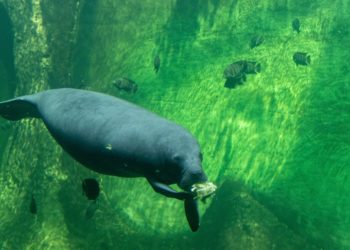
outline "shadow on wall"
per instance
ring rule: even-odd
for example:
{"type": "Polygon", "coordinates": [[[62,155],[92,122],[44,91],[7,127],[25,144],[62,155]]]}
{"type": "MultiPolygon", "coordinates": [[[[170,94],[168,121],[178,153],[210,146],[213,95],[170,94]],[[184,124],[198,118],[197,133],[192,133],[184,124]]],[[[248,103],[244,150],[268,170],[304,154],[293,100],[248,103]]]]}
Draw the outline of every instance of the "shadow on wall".
{"type": "Polygon", "coordinates": [[[61,181],[58,193],[58,199],[61,206],[64,224],[63,226],[69,231],[69,244],[75,249],[140,249],[140,242],[145,243],[142,235],[130,225],[122,220],[124,219],[116,212],[115,208],[107,205],[102,183],[102,179],[103,175],[97,175],[89,170],[86,170],[72,159],[65,152],[61,157],[61,164],[68,173],[69,178],[61,181]],[[85,178],[96,178],[100,185],[101,191],[96,201],[88,200],[82,189],[82,180],[85,178]],[[133,241],[129,239],[137,239],[137,241],[133,241]]]}
{"type": "Polygon", "coordinates": [[[93,53],[91,47],[95,35],[92,29],[94,24],[96,23],[97,1],[85,1],[80,14],[78,22],[77,40],[74,46],[73,44],[72,58],[74,58],[73,62],[72,71],[72,83],[76,85],[73,87],[82,88],[88,85],[86,73],[90,66],[91,60],[90,62],[89,55],[93,53]]]}
{"type": "Polygon", "coordinates": [[[8,215],[5,221],[3,219],[0,229],[0,240],[2,248],[0,249],[25,249],[29,245],[30,245],[33,237],[33,233],[36,225],[40,224],[42,217],[36,218],[37,216],[30,213],[29,207],[30,205],[30,195],[25,195],[22,202],[16,204],[16,207],[12,208],[11,207],[12,211],[8,210],[8,215]],[[22,211],[20,212],[16,212],[16,215],[13,214],[14,209],[16,211],[22,211]]]}
{"type": "MultiPolygon", "coordinates": [[[[213,26],[217,10],[220,4],[220,0],[211,0],[203,1],[197,0],[191,1],[181,0],[177,0],[173,8],[170,16],[167,22],[164,26],[164,31],[161,36],[157,38],[156,43],[158,44],[159,50],[168,57],[171,57],[172,53],[176,56],[184,52],[184,50],[189,49],[187,47],[192,45],[200,28],[199,18],[201,17],[209,22],[210,27],[213,26]],[[210,6],[212,6],[212,10],[210,10],[210,6]]],[[[175,58],[170,58],[168,60],[173,62],[175,58]]]]}
{"type": "Polygon", "coordinates": [[[195,237],[193,248],[202,249],[233,249],[237,250],[244,249],[257,249],[261,250],[268,249],[308,249],[312,250],[317,248],[295,233],[285,224],[279,220],[274,214],[261,204],[255,200],[248,190],[245,189],[243,184],[230,180],[226,180],[218,190],[210,207],[204,216],[200,232],[195,237]]]}
{"type": "Polygon", "coordinates": [[[8,191],[2,194],[1,200],[6,202],[2,203],[0,217],[1,221],[0,232],[0,249],[25,249],[29,246],[33,246],[38,230],[45,220],[45,216],[42,212],[41,207],[42,204],[41,199],[42,195],[39,190],[37,177],[39,176],[35,170],[39,168],[40,163],[35,166],[33,165],[29,167],[25,161],[22,162],[18,161],[18,166],[11,166],[11,174],[8,168],[3,168],[1,172],[1,178],[5,180],[0,184],[4,185],[0,188],[8,189],[7,185],[14,187],[17,190],[10,195],[8,191]],[[14,173],[14,172],[18,173],[16,178],[14,173]],[[14,203],[13,197],[15,197],[16,202],[14,203]],[[13,171],[14,167],[18,170],[13,171]],[[33,209],[33,201],[35,207],[33,209]],[[15,195],[11,197],[14,193],[15,195]]]}
{"type": "MultiPolygon", "coordinates": [[[[287,164],[283,167],[286,178],[279,182],[275,183],[272,192],[266,196],[262,196],[258,199],[272,210],[282,220],[289,225],[292,229],[300,234],[307,235],[323,249],[348,249],[350,245],[349,235],[350,215],[349,209],[350,203],[349,195],[350,189],[349,183],[350,173],[349,163],[350,159],[348,152],[350,136],[349,114],[350,102],[349,90],[350,66],[348,62],[350,55],[348,48],[350,37],[350,31],[344,28],[350,25],[348,18],[336,17],[334,26],[326,34],[322,34],[321,40],[327,42],[316,66],[314,78],[310,84],[310,88],[305,97],[307,101],[304,107],[304,112],[298,128],[298,141],[290,155],[290,159],[285,160],[287,164]],[[286,203],[279,202],[286,199],[286,203]]],[[[337,11],[345,7],[339,1],[337,11]]]]}
{"type": "MultiPolygon", "coordinates": [[[[10,18],[3,4],[0,3],[0,101],[2,100],[9,99],[14,96],[14,92],[16,87],[16,73],[14,65],[13,43],[14,33],[13,35],[12,24],[10,18]]],[[[0,120],[0,149],[4,148],[9,134],[7,130],[11,129],[11,123],[7,121],[0,120]]],[[[0,163],[3,151],[1,150],[0,153],[0,163]]]]}
{"type": "Polygon", "coordinates": [[[48,47],[48,51],[45,57],[51,57],[52,68],[49,72],[49,84],[51,88],[68,87],[74,87],[74,83],[72,83],[73,51],[76,35],[76,29],[78,25],[77,21],[79,17],[81,7],[86,3],[83,1],[78,2],[69,0],[59,1],[42,0],[40,4],[42,9],[43,21],[46,31],[48,47]]]}
{"type": "Polygon", "coordinates": [[[1,81],[0,87],[0,91],[1,99],[7,98],[13,95],[15,88],[16,73],[14,65],[13,42],[14,36],[13,32],[12,25],[10,18],[4,6],[0,2],[0,83],[1,81]]]}

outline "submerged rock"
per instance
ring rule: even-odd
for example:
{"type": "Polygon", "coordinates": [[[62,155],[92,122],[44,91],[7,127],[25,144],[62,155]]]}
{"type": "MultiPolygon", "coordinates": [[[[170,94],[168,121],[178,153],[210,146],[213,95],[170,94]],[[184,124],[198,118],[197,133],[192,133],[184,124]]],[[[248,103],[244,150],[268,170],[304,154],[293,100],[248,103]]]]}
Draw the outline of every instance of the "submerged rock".
{"type": "Polygon", "coordinates": [[[201,229],[191,240],[197,249],[227,249],[244,250],[248,249],[253,250],[290,249],[301,249],[316,250],[317,248],[291,230],[288,225],[282,222],[269,210],[262,204],[257,201],[244,186],[239,183],[227,180],[222,186],[218,188],[215,196],[210,206],[203,217],[201,229]]]}

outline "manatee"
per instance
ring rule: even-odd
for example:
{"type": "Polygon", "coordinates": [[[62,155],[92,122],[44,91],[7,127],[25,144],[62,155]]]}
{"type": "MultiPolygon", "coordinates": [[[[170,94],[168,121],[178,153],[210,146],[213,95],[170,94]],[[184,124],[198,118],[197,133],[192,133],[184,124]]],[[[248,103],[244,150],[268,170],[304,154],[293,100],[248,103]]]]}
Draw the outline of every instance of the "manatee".
{"type": "Polygon", "coordinates": [[[30,95],[22,96],[0,103],[0,115],[6,119],[15,121],[25,118],[38,118],[42,120],[50,133],[60,146],[70,155],[84,166],[92,170],[102,174],[123,177],[144,177],[155,191],[165,196],[183,201],[187,220],[192,231],[198,231],[199,225],[198,200],[206,198],[215,192],[216,186],[208,180],[207,176],[202,168],[202,155],[199,144],[194,136],[185,128],[132,103],[101,93],[86,90],[63,88],[49,90],[30,95]],[[170,187],[171,184],[176,184],[183,190],[177,191],[170,187]]]}

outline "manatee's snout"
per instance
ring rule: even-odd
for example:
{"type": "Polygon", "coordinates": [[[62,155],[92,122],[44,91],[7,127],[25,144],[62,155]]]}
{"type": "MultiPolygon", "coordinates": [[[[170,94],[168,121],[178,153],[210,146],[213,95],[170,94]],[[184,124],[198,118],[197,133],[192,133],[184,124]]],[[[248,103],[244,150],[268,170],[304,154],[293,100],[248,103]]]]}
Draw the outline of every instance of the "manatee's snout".
{"type": "Polygon", "coordinates": [[[182,173],[182,177],[179,183],[178,182],[179,187],[188,192],[191,192],[192,186],[197,183],[204,183],[208,181],[208,179],[204,172],[201,170],[197,170],[199,171],[184,171],[186,172],[182,173]]]}
{"type": "Polygon", "coordinates": [[[183,173],[182,172],[182,177],[179,183],[178,184],[179,187],[187,192],[192,196],[194,200],[200,200],[204,202],[205,202],[207,198],[208,198],[214,194],[217,188],[217,186],[213,183],[209,181],[206,175],[202,170],[196,169],[196,171],[187,171],[183,173]]]}
{"type": "Polygon", "coordinates": [[[198,171],[194,172],[188,172],[184,174],[179,184],[180,188],[192,194],[194,199],[199,199],[197,200],[205,201],[206,199],[214,194],[217,188],[217,186],[213,183],[209,181],[207,177],[203,171],[198,171]]]}

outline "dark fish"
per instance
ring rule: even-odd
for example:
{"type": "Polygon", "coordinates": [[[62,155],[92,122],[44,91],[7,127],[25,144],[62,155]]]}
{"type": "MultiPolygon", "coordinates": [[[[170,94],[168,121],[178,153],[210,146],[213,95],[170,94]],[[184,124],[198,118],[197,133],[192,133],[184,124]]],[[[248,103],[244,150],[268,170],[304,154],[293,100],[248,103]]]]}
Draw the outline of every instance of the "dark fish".
{"type": "Polygon", "coordinates": [[[83,194],[85,194],[89,200],[96,200],[99,194],[100,190],[99,184],[96,179],[92,178],[87,178],[83,180],[82,183],[83,194]]]}
{"type": "Polygon", "coordinates": [[[298,34],[300,31],[300,20],[297,18],[295,18],[292,22],[292,27],[295,32],[296,30],[298,34]]]}
{"type": "Polygon", "coordinates": [[[256,47],[257,47],[263,43],[264,39],[262,36],[255,36],[251,39],[250,44],[250,48],[252,49],[256,47]]]}
{"type": "Polygon", "coordinates": [[[248,74],[255,74],[260,73],[261,69],[261,64],[253,61],[246,61],[246,68],[245,73],[248,74]]]}
{"type": "Polygon", "coordinates": [[[293,57],[293,61],[295,62],[297,66],[300,65],[304,65],[306,66],[310,64],[311,62],[310,54],[309,56],[307,53],[301,52],[297,52],[295,53],[294,53],[293,57]]]}
{"type": "Polygon", "coordinates": [[[154,71],[157,73],[159,71],[160,65],[160,58],[158,54],[154,59],[154,71]]]}
{"type": "Polygon", "coordinates": [[[123,90],[129,93],[134,93],[136,92],[138,88],[137,84],[133,81],[127,78],[123,77],[118,79],[114,81],[113,80],[113,85],[119,89],[119,90],[123,90]]]}
{"type": "Polygon", "coordinates": [[[237,61],[227,66],[225,70],[224,71],[224,76],[226,79],[225,85],[223,85],[227,88],[233,88],[236,86],[242,84],[245,80],[246,82],[246,70],[247,66],[246,61],[237,61]]]}
{"type": "Polygon", "coordinates": [[[231,64],[226,67],[224,71],[224,77],[227,78],[242,78],[245,73],[246,67],[247,67],[246,62],[247,61],[241,60],[243,61],[238,61],[231,64]]]}
{"type": "Polygon", "coordinates": [[[246,75],[242,75],[242,78],[227,78],[225,82],[224,87],[229,88],[231,89],[237,87],[235,86],[243,84],[246,80],[246,75]]]}
{"type": "Polygon", "coordinates": [[[30,212],[35,215],[37,214],[37,208],[36,201],[33,195],[31,197],[31,201],[30,205],[29,209],[30,207],[30,212]]]}

